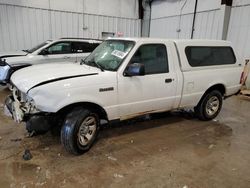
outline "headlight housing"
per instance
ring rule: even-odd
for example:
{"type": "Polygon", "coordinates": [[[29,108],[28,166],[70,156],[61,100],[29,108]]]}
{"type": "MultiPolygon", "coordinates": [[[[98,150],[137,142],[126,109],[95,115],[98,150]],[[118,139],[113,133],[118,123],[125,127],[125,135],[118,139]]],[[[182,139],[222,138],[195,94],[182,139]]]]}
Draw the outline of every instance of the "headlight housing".
{"type": "Polygon", "coordinates": [[[35,101],[31,98],[28,96],[27,95],[28,100],[26,104],[27,108],[27,113],[31,113],[31,114],[40,112],[36,107],[35,101]]]}
{"type": "Polygon", "coordinates": [[[18,102],[20,104],[20,108],[24,111],[24,113],[28,114],[32,114],[40,112],[36,107],[36,105],[34,99],[25,93],[19,90],[15,87],[13,89],[13,96],[14,100],[18,102]]]}

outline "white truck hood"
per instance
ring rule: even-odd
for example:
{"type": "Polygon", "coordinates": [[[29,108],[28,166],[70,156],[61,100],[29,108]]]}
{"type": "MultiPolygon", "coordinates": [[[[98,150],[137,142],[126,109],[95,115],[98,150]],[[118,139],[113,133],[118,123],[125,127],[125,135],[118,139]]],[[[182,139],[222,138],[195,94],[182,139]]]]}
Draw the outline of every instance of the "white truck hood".
{"type": "Polygon", "coordinates": [[[30,89],[41,84],[44,84],[49,83],[55,81],[77,77],[92,75],[97,74],[102,71],[97,68],[85,65],[75,64],[69,64],[55,63],[57,64],[53,64],[39,65],[33,66],[22,69],[15,72],[13,74],[11,77],[11,81],[17,88],[23,92],[27,93],[30,89]]]}
{"type": "Polygon", "coordinates": [[[17,56],[23,56],[27,55],[27,52],[21,51],[13,51],[11,52],[0,52],[0,58],[12,57],[17,56]]]}

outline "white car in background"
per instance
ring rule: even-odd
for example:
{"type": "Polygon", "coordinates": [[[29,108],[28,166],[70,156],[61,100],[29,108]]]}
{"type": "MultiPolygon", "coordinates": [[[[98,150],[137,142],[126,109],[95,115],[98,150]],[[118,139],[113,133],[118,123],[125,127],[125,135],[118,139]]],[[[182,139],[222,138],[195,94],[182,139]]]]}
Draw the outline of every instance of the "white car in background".
{"type": "Polygon", "coordinates": [[[4,53],[0,53],[0,85],[4,85],[8,83],[12,73],[19,69],[29,66],[33,65],[46,63],[65,62],[80,62],[80,60],[84,58],[90,54],[102,41],[101,40],[91,39],[66,38],[65,38],[61,38],[56,40],[48,40],[28,50],[19,51],[15,52],[4,53]]]}

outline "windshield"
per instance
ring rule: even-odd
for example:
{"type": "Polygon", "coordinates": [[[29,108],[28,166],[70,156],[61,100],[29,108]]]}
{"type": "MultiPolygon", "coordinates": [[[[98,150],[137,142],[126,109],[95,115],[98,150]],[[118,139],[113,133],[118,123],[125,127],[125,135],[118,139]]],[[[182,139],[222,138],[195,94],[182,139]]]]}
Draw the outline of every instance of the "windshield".
{"type": "Polygon", "coordinates": [[[48,40],[30,49],[24,51],[27,51],[28,53],[32,53],[40,48],[41,48],[46,45],[50,43],[51,42],[53,41],[50,40],[48,40]]]}
{"type": "Polygon", "coordinates": [[[127,55],[133,47],[135,43],[136,42],[124,40],[106,40],[95,49],[86,59],[82,61],[82,63],[91,66],[96,66],[100,68],[105,70],[116,71],[127,55]]]}

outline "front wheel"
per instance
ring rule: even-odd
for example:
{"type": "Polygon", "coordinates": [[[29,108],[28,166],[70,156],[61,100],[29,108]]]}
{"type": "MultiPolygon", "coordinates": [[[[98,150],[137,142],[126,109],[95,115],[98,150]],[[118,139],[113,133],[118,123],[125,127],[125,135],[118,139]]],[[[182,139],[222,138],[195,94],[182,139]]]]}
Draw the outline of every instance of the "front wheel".
{"type": "Polygon", "coordinates": [[[61,142],[66,150],[70,153],[77,155],[81,154],[85,152],[90,149],[90,148],[93,144],[98,134],[100,121],[98,115],[94,113],[87,109],[81,108],[75,108],[67,115],[64,123],[61,130],[61,142]]]}
{"type": "Polygon", "coordinates": [[[205,95],[201,100],[198,105],[194,108],[196,114],[200,120],[202,120],[206,121],[210,120],[214,118],[218,115],[220,111],[222,106],[222,102],[223,100],[221,92],[220,92],[217,90],[213,90],[205,95]]]}

